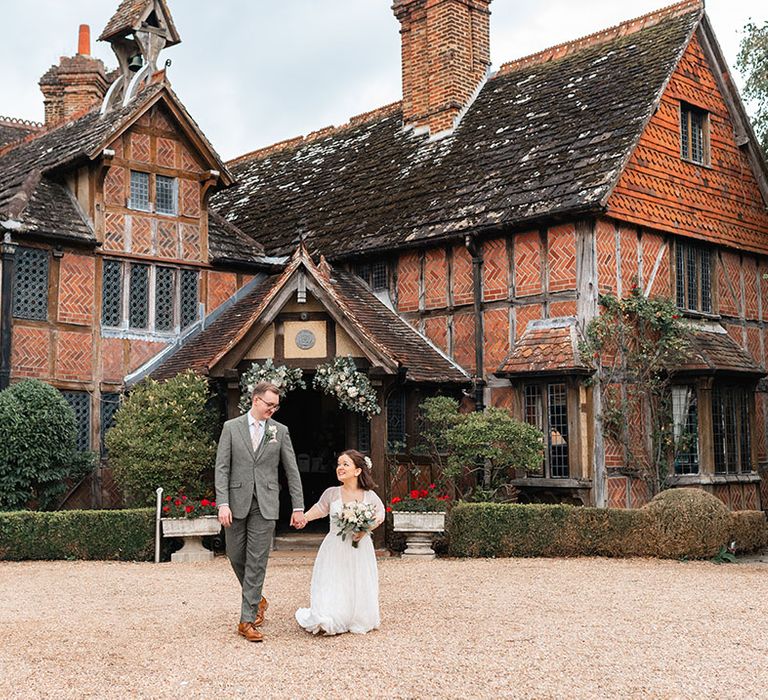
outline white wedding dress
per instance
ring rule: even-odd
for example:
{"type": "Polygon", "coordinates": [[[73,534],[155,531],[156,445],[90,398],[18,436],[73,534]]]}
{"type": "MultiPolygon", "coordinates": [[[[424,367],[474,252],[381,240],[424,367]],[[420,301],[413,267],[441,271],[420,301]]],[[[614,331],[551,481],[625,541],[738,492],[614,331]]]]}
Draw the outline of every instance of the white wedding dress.
{"type": "MultiPolygon", "coordinates": [[[[349,535],[344,541],[338,534],[338,528],[331,517],[330,530],[321,544],[314,565],[311,583],[311,594],[310,607],[298,609],[295,614],[297,622],[306,630],[315,634],[323,632],[329,636],[346,632],[365,633],[380,626],[378,573],[375,552],[371,536],[367,535],[360,540],[357,548],[353,547],[349,535]]],[[[338,514],[342,506],[340,487],[332,487],[325,491],[316,505],[326,515],[338,514]]],[[[383,521],[385,514],[383,503],[374,491],[365,491],[364,502],[374,505],[377,519],[383,521]]]]}

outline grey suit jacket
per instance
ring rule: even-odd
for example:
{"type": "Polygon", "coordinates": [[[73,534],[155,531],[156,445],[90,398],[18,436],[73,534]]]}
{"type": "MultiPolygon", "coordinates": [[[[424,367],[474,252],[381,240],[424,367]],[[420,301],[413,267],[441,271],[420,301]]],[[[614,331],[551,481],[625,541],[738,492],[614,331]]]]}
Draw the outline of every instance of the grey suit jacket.
{"type": "Polygon", "coordinates": [[[248,423],[248,416],[245,414],[224,424],[217,451],[215,470],[216,500],[220,503],[228,503],[234,518],[245,518],[248,514],[255,491],[262,516],[269,520],[278,520],[279,509],[278,466],[281,462],[287,477],[293,509],[303,509],[303,495],[300,476],[287,426],[270,419],[266,420],[263,440],[254,454],[248,423]]]}

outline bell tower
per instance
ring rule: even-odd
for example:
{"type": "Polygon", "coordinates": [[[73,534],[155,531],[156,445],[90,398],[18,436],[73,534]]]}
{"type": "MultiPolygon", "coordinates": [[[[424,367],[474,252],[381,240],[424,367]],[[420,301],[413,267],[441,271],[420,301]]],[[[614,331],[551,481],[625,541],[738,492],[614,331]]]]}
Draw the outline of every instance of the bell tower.
{"type": "Polygon", "coordinates": [[[118,61],[118,76],[107,92],[102,105],[102,113],[127,104],[149,81],[158,69],[157,60],[163,49],[178,44],[181,40],[173,22],[165,0],[123,0],[98,40],[110,43],[118,61]]]}

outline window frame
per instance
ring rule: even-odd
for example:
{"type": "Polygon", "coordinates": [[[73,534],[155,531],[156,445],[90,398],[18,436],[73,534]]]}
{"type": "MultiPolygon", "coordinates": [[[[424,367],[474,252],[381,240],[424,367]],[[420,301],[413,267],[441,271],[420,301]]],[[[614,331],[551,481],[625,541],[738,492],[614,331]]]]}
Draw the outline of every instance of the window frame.
{"type": "Polygon", "coordinates": [[[570,403],[570,389],[568,381],[564,378],[553,378],[545,380],[525,382],[522,387],[522,395],[523,421],[533,425],[543,432],[545,437],[545,446],[541,473],[529,473],[530,478],[543,478],[555,480],[565,480],[573,478],[574,471],[572,442],[573,438],[570,433],[571,408],[570,403]],[[552,399],[552,389],[556,387],[561,387],[564,401],[561,405],[565,407],[564,422],[565,432],[552,430],[552,415],[550,403],[552,399]],[[553,432],[557,432],[565,440],[565,473],[554,474],[554,470],[563,471],[562,465],[553,468],[553,448],[561,446],[553,444],[553,432]],[[530,420],[529,390],[535,390],[539,402],[535,409],[534,421],[530,420]]]}
{"type": "MultiPolygon", "coordinates": [[[[101,310],[101,331],[126,331],[144,336],[172,337],[185,331],[196,323],[199,319],[198,309],[199,305],[200,270],[162,264],[110,258],[104,258],[102,271],[101,310]],[[106,301],[105,297],[106,287],[105,281],[107,266],[119,265],[119,290],[117,294],[119,307],[119,323],[115,325],[105,323],[106,301]],[[138,326],[133,324],[134,302],[134,268],[147,268],[146,286],[147,294],[146,311],[147,321],[145,326],[138,326]],[[170,271],[173,280],[171,290],[173,299],[162,302],[171,308],[172,324],[168,327],[159,328],[158,321],[160,303],[158,278],[160,271],[170,271]],[[191,314],[186,315],[186,305],[190,301],[183,298],[186,291],[184,284],[191,280],[190,275],[194,275],[195,313],[193,318],[191,314]]],[[[114,308],[109,312],[114,315],[114,308]]]]}
{"type": "Polygon", "coordinates": [[[155,174],[155,213],[170,216],[178,216],[178,193],[179,191],[178,178],[159,174],[155,174]],[[170,194],[172,202],[172,206],[170,210],[166,209],[161,209],[160,204],[160,180],[170,182],[170,194]]]}
{"type": "Polygon", "coordinates": [[[712,386],[711,399],[712,445],[713,473],[717,476],[729,476],[753,474],[753,462],[752,457],[754,440],[753,429],[754,407],[754,393],[748,386],[721,383],[717,383],[712,386]],[[727,414],[724,408],[732,412],[727,414]]]}
{"type": "Polygon", "coordinates": [[[77,429],[77,434],[76,439],[78,452],[90,452],[92,445],[91,427],[92,421],[91,393],[87,391],[79,391],[64,389],[60,389],[60,392],[75,413],[77,429]]]}
{"type": "Polygon", "coordinates": [[[28,246],[18,246],[15,253],[13,276],[13,291],[11,317],[17,319],[40,321],[49,321],[50,288],[51,259],[50,250],[28,246]],[[41,276],[28,285],[24,288],[35,286],[44,290],[42,297],[44,300],[42,304],[31,302],[19,294],[20,288],[20,282],[19,277],[25,256],[39,258],[28,268],[41,276]]]}
{"type": "Polygon", "coordinates": [[[699,475],[702,471],[701,466],[701,423],[699,389],[696,383],[680,383],[672,386],[673,433],[674,444],[673,465],[673,473],[677,476],[699,475]],[[677,408],[679,393],[682,388],[690,392],[685,409],[685,417],[677,408]],[[687,452],[682,452],[682,441],[691,435],[691,441],[687,446],[687,452]],[[692,427],[691,416],[692,412],[695,416],[692,427]]]}
{"type": "Polygon", "coordinates": [[[680,139],[680,153],[681,159],[689,163],[706,167],[711,167],[710,120],[710,112],[687,102],[681,101],[679,109],[680,139]],[[696,117],[701,117],[701,161],[695,158],[693,152],[695,145],[693,136],[694,132],[694,121],[696,117]]]}
{"type": "Polygon", "coordinates": [[[674,283],[675,304],[683,313],[690,314],[712,316],[717,315],[714,306],[715,295],[713,268],[713,252],[709,247],[678,238],[674,245],[674,283]],[[696,302],[691,305],[691,298],[695,290],[696,302]]]}
{"type": "Polygon", "coordinates": [[[151,179],[151,173],[145,171],[130,169],[130,191],[128,204],[128,208],[137,211],[148,212],[152,212],[151,179]],[[134,176],[146,176],[146,207],[139,206],[139,204],[134,198],[134,176]]]}

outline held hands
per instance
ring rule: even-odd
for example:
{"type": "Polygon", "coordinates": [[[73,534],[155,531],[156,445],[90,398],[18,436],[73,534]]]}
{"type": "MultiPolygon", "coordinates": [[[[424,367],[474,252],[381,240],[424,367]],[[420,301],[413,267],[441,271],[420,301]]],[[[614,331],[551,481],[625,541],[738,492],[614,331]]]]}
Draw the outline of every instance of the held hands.
{"type": "Polygon", "coordinates": [[[232,523],[232,513],[229,506],[225,505],[219,507],[218,512],[218,519],[221,525],[226,528],[230,527],[232,523]]]}
{"type": "Polygon", "coordinates": [[[297,529],[301,529],[305,527],[307,523],[304,512],[299,511],[293,511],[291,518],[291,526],[297,529]]]}

